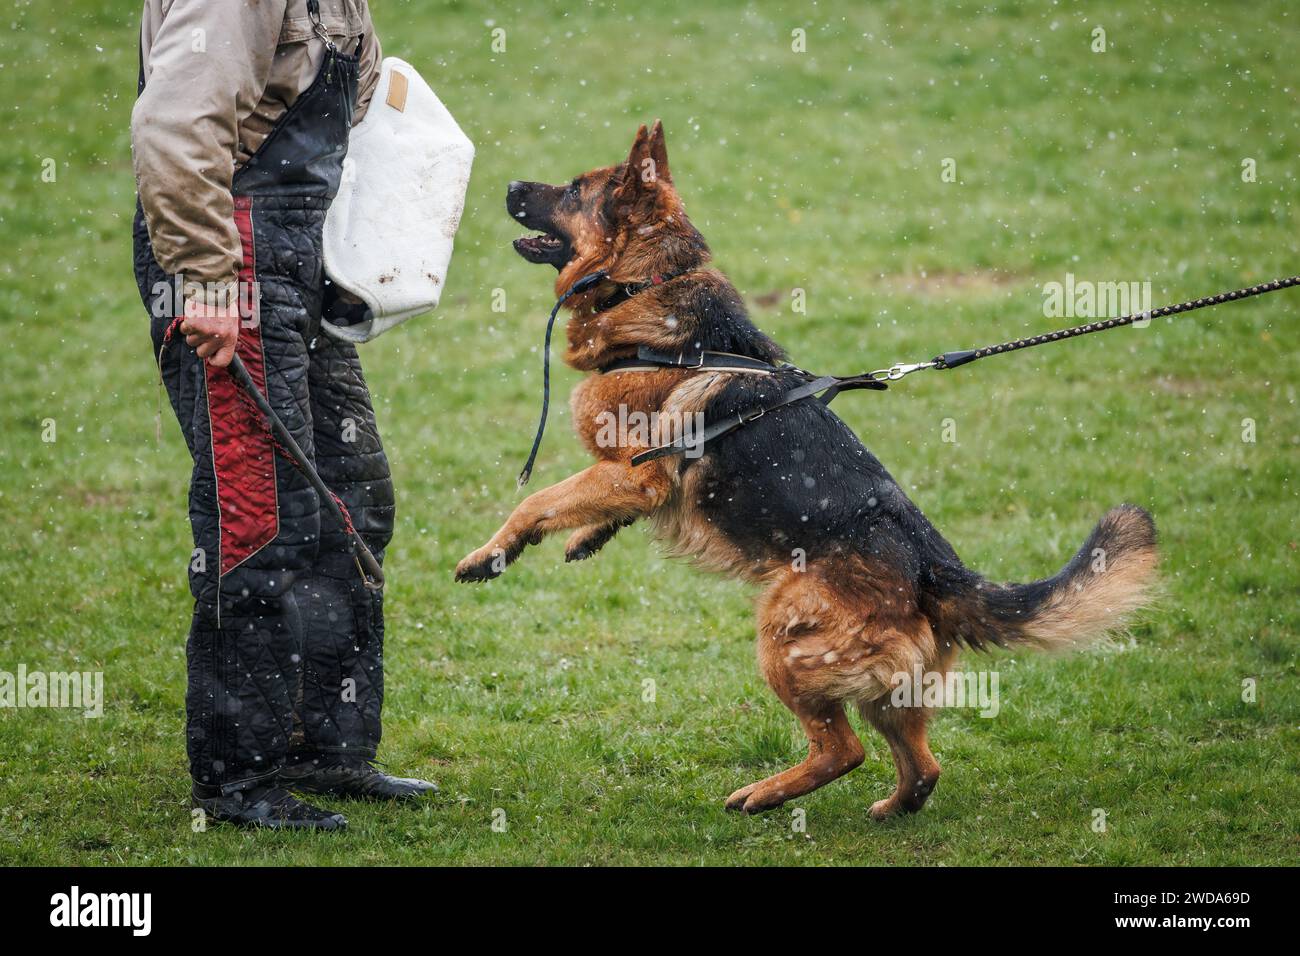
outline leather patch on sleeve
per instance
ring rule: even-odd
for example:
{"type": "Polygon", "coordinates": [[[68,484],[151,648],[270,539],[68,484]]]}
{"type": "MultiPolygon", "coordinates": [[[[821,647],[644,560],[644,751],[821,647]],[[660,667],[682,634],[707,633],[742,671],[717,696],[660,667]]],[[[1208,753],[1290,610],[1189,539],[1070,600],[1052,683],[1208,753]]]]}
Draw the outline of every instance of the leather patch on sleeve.
{"type": "Polygon", "coordinates": [[[408,80],[404,74],[394,70],[390,76],[390,83],[385,103],[400,112],[404,111],[408,93],[408,80]]]}

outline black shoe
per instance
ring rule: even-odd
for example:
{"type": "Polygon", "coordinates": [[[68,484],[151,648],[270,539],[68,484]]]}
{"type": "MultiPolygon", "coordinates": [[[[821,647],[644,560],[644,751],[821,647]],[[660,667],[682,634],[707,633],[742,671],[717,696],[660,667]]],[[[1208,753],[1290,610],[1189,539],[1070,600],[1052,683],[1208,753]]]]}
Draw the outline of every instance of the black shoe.
{"type": "Polygon", "coordinates": [[[380,800],[410,800],[438,790],[436,784],[418,779],[395,777],[381,772],[368,759],[351,757],[321,757],[281,769],[279,779],[280,785],[301,793],[357,799],[380,800]]]}
{"type": "Polygon", "coordinates": [[[218,788],[194,784],[192,790],[192,805],[202,810],[211,821],[249,827],[263,827],[271,829],[302,829],[341,830],[347,827],[346,818],[341,813],[325,811],[301,802],[282,787],[273,785],[258,786],[223,797],[218,788]]]}

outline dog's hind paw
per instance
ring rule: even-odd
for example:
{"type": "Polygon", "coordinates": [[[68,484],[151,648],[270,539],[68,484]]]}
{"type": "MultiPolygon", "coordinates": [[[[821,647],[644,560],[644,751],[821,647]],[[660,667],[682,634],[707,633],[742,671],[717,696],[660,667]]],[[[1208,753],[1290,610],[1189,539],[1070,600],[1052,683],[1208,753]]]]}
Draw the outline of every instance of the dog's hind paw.
{"type": "Polygon", "coordinates": [[[873,803],[869,812],[874,821],[882,821],[896,816],[919,812],[938,783],[939,769],[936,764],[933,770],[917,777],[907,789],[898,788],[888,797],[873,803]]]}
{"type": "Polygon", "coordinates": [[[743,813],[747,815],[759,813],[781,806],[788,798],[786,792],[778,786],[772,784],[770,779],[751,784],[736,791],[728,798],[725,805],[726,809],[743,813]]]}
{"type": "Polygon", "coordinates": [[[882,821],[907,812],[900,805],[898,799],[891,797],[876,801],[870,807],[869,814],[873,820],[882,821]]]}

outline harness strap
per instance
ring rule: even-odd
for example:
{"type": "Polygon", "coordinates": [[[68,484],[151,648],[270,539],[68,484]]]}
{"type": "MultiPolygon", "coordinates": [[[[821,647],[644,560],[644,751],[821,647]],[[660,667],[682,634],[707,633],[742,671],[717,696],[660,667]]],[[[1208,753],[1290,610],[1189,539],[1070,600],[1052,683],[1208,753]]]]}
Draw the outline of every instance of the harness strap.
{"type": "Polygon", "coordinates": [[[680,454],[705,444],[737,428],[754,421],[771,411],[824,392],[819,401],[828,406],[840,391],[855,389],[885,390],[888,386],[885,382],[876,380],[867,374],[847,377],[821,376],[785,392],[773,402],[756,406],[708,425],[699,436],[685,435],[668,444],[647,450],[634,456],[630,461],[634,466],[666,456],[680,454]]]}
{"type": "Polygon", "coordinates": [[[774,366],[762,360],[739,354],[706,350],[698,350],[674,354],[661,352],[645,346],[639,346],[637,357],[618,360],[601,367],[599,371],[603,374],[627,371],[650,371],[660,368],[682,368],[701,371],[721,370],[726,371],[750,371],[768,375],[779,369],[793,366],[774,366]]]}
{"type": "Polygon", "coordinates": [[[324,43],[328,52],[333,53],[337,52],[337,47],[322,24],[319,0],[307,0],[307,8],[313,31],[324,43]]]}

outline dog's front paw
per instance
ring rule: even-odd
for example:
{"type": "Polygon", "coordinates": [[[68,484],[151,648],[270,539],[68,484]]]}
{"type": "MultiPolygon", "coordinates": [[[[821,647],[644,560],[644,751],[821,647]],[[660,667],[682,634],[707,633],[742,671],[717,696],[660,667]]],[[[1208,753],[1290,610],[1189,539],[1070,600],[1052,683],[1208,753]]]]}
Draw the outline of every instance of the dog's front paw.
{"type": "Polygon", "coordinates": [[[760,785],[761,781],[741,788],[732,793],[727,799],[725,803],[725,808],[731,811],[744,812],[746,802],[750,796],[760,785]]]}
{"type": "Polygon", "coordinates": [[[623,521],[604,524],[597,524],[580,528],[571,535],[565,547],[565,562],[572,562],[584,560],[594,555],[617,534],[620,529],[631,522],[623,521]]]}
{"type": "Polygon", "coordinates": [[[507,553],[503,548],[492,546],[484,546],[471,553],[461,560],[455,569],[455,580],[462,583],[486,581],[498,577],[505,569],[509,562],[507,553]]]}
{"type": "Polygon", "coordinates": [[[594,555],[611,538],[617,529],[610,530],[607,526],[594,526],[580,529],[573,533],[566,544],[564,557],[566,562],[582,561],[594,555]]]}

